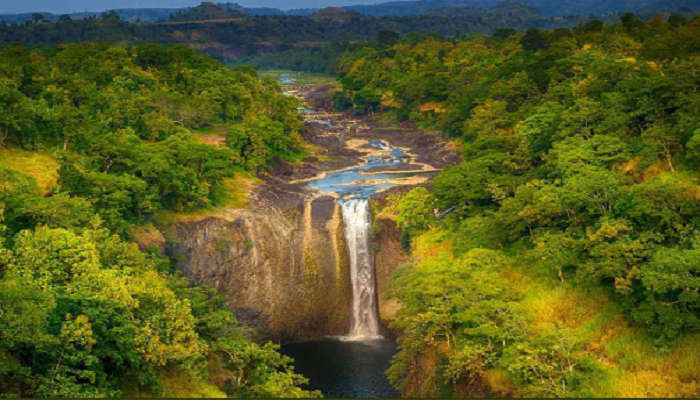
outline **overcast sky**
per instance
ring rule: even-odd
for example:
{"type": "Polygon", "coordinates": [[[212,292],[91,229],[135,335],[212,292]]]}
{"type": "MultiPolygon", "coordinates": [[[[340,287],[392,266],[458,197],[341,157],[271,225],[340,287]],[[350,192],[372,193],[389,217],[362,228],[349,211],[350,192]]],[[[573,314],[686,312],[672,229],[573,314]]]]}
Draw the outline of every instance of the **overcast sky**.
{"type": "MultiPolygon", "coordinates": [[[[55,13],[64,13],[86,11],[100,11],[117,8],[173,8],[197,5],[202,0],[0,0],[0,13],[16,13],[36,11],[43,11],[55,13]]],[[[332,5],[371,4],[386,1],[384,0],[237,0],[216,0],[213,2],[236,2],[248,7],[272,7],[285,9],[296,8],[311,8],[324,7],[332,5]]]]}

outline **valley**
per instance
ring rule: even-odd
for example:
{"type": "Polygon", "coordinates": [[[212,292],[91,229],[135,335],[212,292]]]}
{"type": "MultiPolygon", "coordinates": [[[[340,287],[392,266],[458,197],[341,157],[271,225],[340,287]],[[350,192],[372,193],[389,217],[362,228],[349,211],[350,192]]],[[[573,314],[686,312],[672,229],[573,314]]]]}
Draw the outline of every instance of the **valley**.
{"type": "Polygon", "coordinates": [[[426,0],[312,9],[282,10],[207,2],[186,8],[128,9],[60,16],[35,12],[0,22],[0,397],[40,398],[179,397],[291,398],[511,398],[629,398],[700,397],[700,21],[695,0],[665,2],[552,1],[426,0]]]}

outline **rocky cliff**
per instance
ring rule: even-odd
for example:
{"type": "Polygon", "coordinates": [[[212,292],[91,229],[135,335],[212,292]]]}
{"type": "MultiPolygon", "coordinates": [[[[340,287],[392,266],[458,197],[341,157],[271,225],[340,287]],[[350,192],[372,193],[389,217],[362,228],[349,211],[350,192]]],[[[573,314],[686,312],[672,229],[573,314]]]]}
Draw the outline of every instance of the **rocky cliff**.
{"type": "Polygon", "coordinates": [[[408,256],[401,244],[401,230],[396,224],[394,212],[395,201],[411,187],[396,187],[386,192],[380,193],[372,199],[373,220],[372,237],[372,246],[374,250],[374,260],[380,323],[384,329],[388,329],[389,325],[393,320],[401,305],[397,299],[387,296],[391,277],[397,268],[408,261],[408,256]]]}
{"type": "MultiPolygon", "coordinates": [[[[386,127],[375,121],[329,112],[331,85],[301,88],[296,95],[303,96],[312,107],[322,111],[305,116],[304,139],[315,147],[314,155],[294,164],[281,161],[263,177],[264,183],[255,187],[250,194],[246,209],[226,209],[200,217],[188,216],[175,222],[174,226],[160,227],[168,241],[167,247],[176,267],[193,283],[212,286],[229,298],[228,304],[245,324],[252,327],[252,337],[287,342],[346,334],[350,329],[352,294],[348,255],[340,209],[334,197],[322,195],[306,187],[304,181],[326,172],[338,170],[363,163],[368,150],[350,144],[381,140],[403,147],[410,156],[408,162],[400,164],[405,170],[435,171],[459,159],[459,153],[451,144],[441,141],[437,135],[428,135],[414,127],[386,127]]],[[[385,295],[391,275],[406,259],[400,243],[400,233],[390,213],[375,214],[375,234],[373,241],[380,323],[386,328],[400,306],[395,299],[387,299],[385,295]]],[[[378,195],[373,202],[385,209],[389,195],[409,189],[403,186],[378,195]]]]}
{"type": "Polygon", "coordinates": [[[256,206],[248,209],[230,209],[199,219],[175,222],[175,238],[170,248],[177,267],[194,283],[210,285],[229,297],[229,304],[241,320],[253,329],[252,336],[284,342],[303,340],[322,336],[343,334],[348,331],[350,320],[351,292],[347,254],[339,210],[335,199],[329,196],[312,197],[307,193],[283,193],[279,191],[256,199],[256,206]],[[277,195],[273,206],[268,197],[277,195]]]}

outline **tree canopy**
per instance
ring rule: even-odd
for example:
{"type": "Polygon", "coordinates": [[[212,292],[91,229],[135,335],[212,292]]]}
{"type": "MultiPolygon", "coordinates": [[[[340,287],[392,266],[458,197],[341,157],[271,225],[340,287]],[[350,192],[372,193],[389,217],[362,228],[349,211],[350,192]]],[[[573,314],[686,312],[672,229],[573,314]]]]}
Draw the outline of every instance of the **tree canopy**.
{"type": "MultiPolygon", "coordinates": [[[[274,82],[261,80],[252,69],[232,69],[182,46],[165,47],[158,45],[122,47],[98,43],[82,43],[37,50],[15,45],[0,48],[0,149],[3,153],[52,154],[58,163],[57,178],[44,188],[18,164],[0,159],[0,383],[0,396],[39,397],[113,397],[136,393],[161,394],[169,375],[195,382],[215,382],[215,395],[258,397],[306,397],[319,395],[300,388],[306,379],[292,371],[291,360],[277,352],[277,345],[253,343],[216,291],[202,286],[187,287],[185,280],[170,271],[170,261],[160,252],[142,251],[130,240],[129,228],[144,223],[160,209],[187,211],[215,203],[224,178],[244,169],[255,172],[298,151],[300,121],[294,100],[283,95],[274,82]],[[235,133],[232,146],[213,146],[198,139],[196,132],[215,127],[235,133]],[[238,145],[254,141],[254,147],[238,145]]],[[[33,171],[40,176],[50,171],[33,171]]]]}
{"type": "Polygon", "coordinates": [[[508,270],[509,263],[539,276],[550,276],[563,285],[592,290],[605,289],[632,325],[642,328],[659,349],[667,348],[681,335],[700,332],[700,264],[697,258],[700,230],[700,170],[696,159],[700,78],[700,18],[684,21],[655,18],[644,23],[627,14],[616,24],[589,23],[575,28],[480,36],[464,40],[445,40],[435,37],[401,41],[393,46],[368,46],[343,53],[336,62],[344,90],[335,95],[336,105],[362,113],[378,110],[425,128],[435,128],[464,143],[464,161],[441,172],[433,181],[430,193],[421,188],[408,193],[398,206],[400,227],[414,236],[427,229],[437,229],[450,239],[456,259],[431,259],[406,268],[397,276],[393,295],[404,305],[395,324],[402,332],[399,351],[388,374],[398,387],[415,386],[416,356],[432,346],[445,350],[438,366],[442,381],[435,384],[447,393],[462,381],[479,388],[488,369],[504,371],[531,396],[591,396],[584,382],[601,373],[600,365],[587,358],[569,332],[552,329],[549,336],[527,331],[518,321],[518,295],[485,271],[508,270]],[[436,207],[435,216],[425,208],[436,207]]]}

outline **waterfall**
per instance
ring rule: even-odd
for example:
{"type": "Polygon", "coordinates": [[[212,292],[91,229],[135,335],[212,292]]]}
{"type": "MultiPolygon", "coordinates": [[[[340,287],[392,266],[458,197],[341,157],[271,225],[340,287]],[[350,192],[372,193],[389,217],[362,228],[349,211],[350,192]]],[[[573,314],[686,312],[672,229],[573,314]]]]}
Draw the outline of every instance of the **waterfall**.
{"type": "Polygon", "coordinates": [[[345,228],[346,240],[349,248],[351,281],[353,294],[351,330],[347,338],[357,340],[382,337],[379,334],[375,287],[375,277],[372,257],[369,246],[370,216],[368,198],[352,198],[348,200],[340,201],[345,228]]]}

